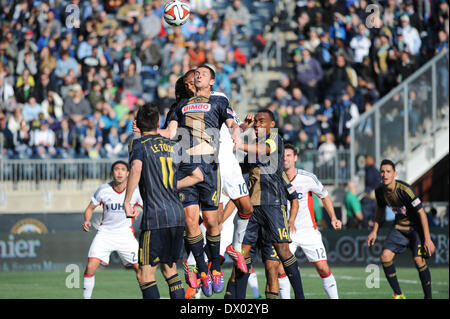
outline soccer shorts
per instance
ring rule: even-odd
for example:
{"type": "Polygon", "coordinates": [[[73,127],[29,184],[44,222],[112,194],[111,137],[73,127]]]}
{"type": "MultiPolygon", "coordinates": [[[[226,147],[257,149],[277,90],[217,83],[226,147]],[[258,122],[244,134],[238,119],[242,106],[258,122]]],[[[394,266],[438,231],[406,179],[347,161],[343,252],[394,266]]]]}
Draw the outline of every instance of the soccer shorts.
{"type": "Polygon", "coordinates": [[[310,263],[321,261],[327,261],[327,255],[325,247],[323,243],[321,234],[319,230],[311,228],[307,229],[297,229],[296,233],[291,233],[290,235],[292,242],[289,246],[290,250],[294,255],[298,247],[300,247],[310,263]]]}
{"type": "Polygon", "coordinates": [[[139,263],[141,266],[146,265],[156,266],[160,263],[170,264],[179,260],[182,256],[182,252],[184,245],[184,226],[177,227],[174,227],[151,230],[142,230],[139,241],[139,263]]]}
{"type": "Polygon", "coordinates": [[[260,237],[264,241],[271,243],[290,243],[291,241],[288,233],[288,229],[286,211],[282,206],[268,205],[262,206],[255,206],[252,214],[249,220],[242,244],[253,246],[256,246],[260,237]]]}
{"type": "Polygon", "coordinates": [[[428,256],[423,248],[424,238],[423,232],[412,227],[408,230],[403,230],[395,228],[390,231],[387,236],[384,243],[383,250],[386,249],[390,250],[397,254],[400,254],[406,251],[408,247],[412,252],[413,257],[419,257],[428,258],[428,256]]]}
{"type": "MultiPolygon", "coordinates": [[[[249,196],[247,185],[242,175],[242,172],[239,163],[233,154],[232,156],[227,157],[224,163],[220,163],[220,172],[221,178],[222,190],[230,199],[236,200],[242,197],[249,196]]],[[[220,202],[224,202],[223,193],[221,193],[220,202]]]]}
{"type": "Polygon", "coordinates": [[[138,243],[131,230],[128,232],[121,232],[115,233],[98,231],[94,238],[89,250],[88,257],[100,260],[103,266],[108,266],[109,264],[110,254],[115,251],[117,252],[121,260],[124,265],[131,264],[136,264],[138,261],[138,243]]]}
{"type": "MultiPolygon", "coordinates": [[[[194,165],[195,167],[199,167],[203,175],[204,179],[203,181],[192,186],[179,190],[179,195],[184,207],[198,204],[201,210],[217,210],[219,204],[221,188],[220,170],[218,163],[212,162],[214,163],[185,164],[186,165],[194,165]]],[[[184,174],[179,174],[178,179],[182,178],[184,174]]],[[[180,166],[180,169],[184,170],[184,168],[180,166]]]]}

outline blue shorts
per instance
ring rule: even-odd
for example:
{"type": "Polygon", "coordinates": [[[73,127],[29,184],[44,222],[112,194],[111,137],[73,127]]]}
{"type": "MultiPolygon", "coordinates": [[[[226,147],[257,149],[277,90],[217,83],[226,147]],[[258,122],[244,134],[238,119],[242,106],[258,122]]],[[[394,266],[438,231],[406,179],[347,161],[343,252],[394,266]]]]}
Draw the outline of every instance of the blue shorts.
{"type": "Polygon", "coordinates": [[[178,179],[182,178],[186,175],[182,172],[192,172],[197,166],[201,170],[204,180],[201,182],[189,187],[179,190],[179,195],[184,207],[198,204],[203,211],[219,210],[218,208],[221,192],[221,184],[219,164],[214,162],[212,163],[184,164],[180,165],[180,174],[178,175],[178,179]]]}
{"type": "MultiPolygon", "coordinates": [[[[266,205],[262,206],[255,206],[252,214],[249,220],[243,242],[245,244],[256,248],[259,240],[263,245],[268,245],[268,243],[290,243],[291,241],[288,230],[286,210],[285,210],[284,206],[266,205]]],[[[271,249],[266,247],[266,251],[270,251],[271,249]]]]}
{"type": "Polygon", "coordinates": [[[428,258],[427,254],[423,248],[424,239],[423,232],[410,226],[410,230],[403,230],[395,228],[390,231],[385,240],[384,244],[383,249],[387,249],[397,254],[400,254],[406,251],[408,247],[412,252],[413,257],[419,257],[428,258]]]}

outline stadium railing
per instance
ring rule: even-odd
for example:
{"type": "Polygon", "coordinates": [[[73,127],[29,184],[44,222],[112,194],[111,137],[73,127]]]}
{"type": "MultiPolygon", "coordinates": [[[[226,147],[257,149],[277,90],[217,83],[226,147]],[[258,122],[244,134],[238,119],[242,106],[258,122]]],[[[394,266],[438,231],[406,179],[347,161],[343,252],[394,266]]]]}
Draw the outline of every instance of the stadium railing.
{"type": "Polygon", "coordinates": [[[411,183],[416,180],[448,153],[449,87],[449,57],[448,52],[441,52],[373,105],[372,109],[361,115],[351,128],[351,139],[350,156],[351,178],[364,175],[364,155],[373,155],[377,166],[383,158],[390,158],[398,166],[399,178],[411,183]]]}
{"type": "MultiPolygon", "coordinates": [[[[99,183],[108,181],[110,178],[110,166],[119,158],[103,159],[0,159],[0,192],[19,191],[48,190],[59,190],[82,189],[96,187],[99,183]]],[[[328,159],[319,151],[307,151],[299,155],[302,168],[314,172],[323,184],[336,185],[346,182],[350,176],[349,164],[350,154],[348,150],[337,150],[335,155],[328,159]]]]}

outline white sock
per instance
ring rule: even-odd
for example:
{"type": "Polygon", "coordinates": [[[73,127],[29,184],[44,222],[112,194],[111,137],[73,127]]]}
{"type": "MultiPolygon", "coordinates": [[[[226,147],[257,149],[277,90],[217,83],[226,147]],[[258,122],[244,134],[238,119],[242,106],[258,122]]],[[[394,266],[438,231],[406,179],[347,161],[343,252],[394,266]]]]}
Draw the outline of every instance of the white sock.
{"type": "Polygon", "coordinates": [[[287,276],[287,275],[282,276],[284,277],[278,277],[279,287],[279,295],[280,299],[291,299],[291,285],[288,277],[287,276]]]}
{"type": "Polygon", "coordinates": [[[248,284],[250,287],[251,288],[254,299],[260,298],[261,296],[259,292],[258,282],[256,272],[251,272],[248,279],[248,284]]]}
{"type": "Polygon", "coordinates": [[[330,299],[339,299],[338,294],[336,281],[332,273],[330,272],[329,276],[325,277],[326,278],[322,277],[322,281],[323,287],[329,298],[330,299]]]}
{"type": "Polygon", "coordinates": [[[248,220],[245,220],[241,219],[236,213],[234,221],[234,231],[232,245],[233,248],[238,251],[241,251],[241,248],[246,229],[248,224],[248,220]]]}
{"type": "Polygon", "coordinates": [[[86,275],[85,273],[83,281],[83,299],[91,299],[92,292],[95,284],[95,275],[86,275]]]}
{"type": "Polygon", "coordinates": [[[190,252],[188,257],[187,260],[187,264],[190,265],[196,265],[196,262],[192,252],[190,252]]]}

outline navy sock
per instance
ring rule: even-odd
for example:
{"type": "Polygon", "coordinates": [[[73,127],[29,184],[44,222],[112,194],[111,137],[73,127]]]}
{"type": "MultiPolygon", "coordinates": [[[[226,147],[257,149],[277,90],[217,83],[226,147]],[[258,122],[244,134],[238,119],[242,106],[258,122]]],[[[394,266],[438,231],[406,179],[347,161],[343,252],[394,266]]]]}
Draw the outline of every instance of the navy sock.
{"type": "Polygon", "coordinates": [[[152,282],[147,282],[140,284],[140,288],[142,293],[143,299],[160,299],[159,291],[158,290],[156,281],[150,281],[152,282]]]}
{"type": "MultiPolygon", "coordinates": [[[[236,270],[236,299],[245,299],[246,297],[246,293],[248,281],[248,279],[250,275],[250,271],[249,271],[245,274],[240,271],[236,270]]],[[[251,257],[246,257],[245,260],[247,267],[248,270],[252,269],[251,268],[251,257]]]]}
{"type": "Polygon", "coordinates": [[[388,282],[395,294],[399,295],[402,294],[398,281],[398,278],[397,278],[395,266],[391,260],[390,262],[386,262],[382,263],[383,268],[386,278],[388,282]]]}
{"type": "Polygon", "coordinates": [[[425,265],[419,268],[417,268],[419,273],[419,277],[421,282],[424,293],[424,298],[427,299],[432,299],[431,279],[431,276],[430,271],[427,265],[425,263],[425,265]]]}
{"type": "Polygon", "coordinates": [[[186,237],[190,250],[193,254],[194,258],[195,258],[198,271],[199,274],[203,273],[207,274],[208,272],[208,267],[204,259],[203,238],[203,237],[202,233],[197,236],[193,237],[186,237]]]}
{"type": "Polygon", "coordinates": [[[282,262],[285,272],[288,277],[295,294],[295,299],[305,299],[305,297],[303,291],[302,282],[296,258],[293,254],[292,256],[282,262]]]}
{"type": "Polygon", "coordinates": [[[219,234],[215,236],[212,236],[208,234],[206,234],[206,240],[208,249],[210,254],[209,259],[211,262],[211,274],[213,270],[215,270],[219,272],[221,271],[220,262],[220,243],[221,235],[219,234]]]}
{"type": "Polygon", "coordinates": [[[167,279],[166,280],[167,283],[169,287],[169,292],[171,300],[172,299],[184,299],[185,295],[184,287],[182,283],[178,274],[176,274],[171,277],[167,279]]]}
{"type": "Polygon", "coordinates": [[[225,294],[224,299],[236,299],[236,281],[232,281],[232,278],[230,277],[229,281],[228,281],[225,294]]]}

